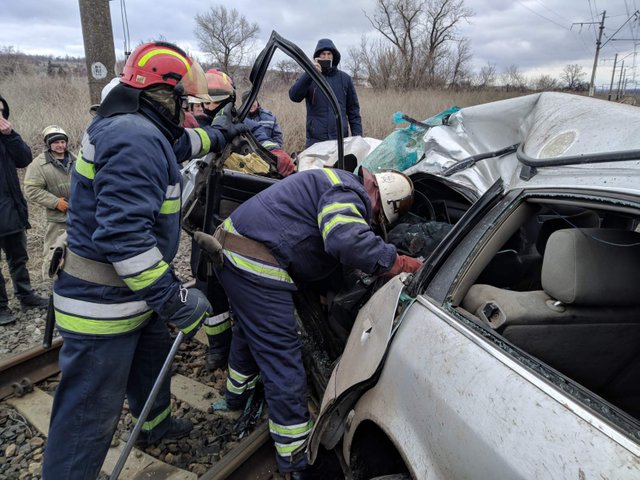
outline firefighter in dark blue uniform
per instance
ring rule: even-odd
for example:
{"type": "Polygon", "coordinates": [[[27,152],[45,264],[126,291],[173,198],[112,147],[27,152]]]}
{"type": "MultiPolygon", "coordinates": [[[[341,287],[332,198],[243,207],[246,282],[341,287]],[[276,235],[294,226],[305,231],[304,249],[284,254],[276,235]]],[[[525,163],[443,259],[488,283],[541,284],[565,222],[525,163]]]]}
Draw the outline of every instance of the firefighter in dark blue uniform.
{"type": "MultiPolygon", "coordinates": [[[[43,468],[43,478],[50,480],[97,478],[121,413],[125,393],[134,420],[139,414],[171,346],[171,339],[165,322],[170,321],[189,337],[194,335],[212,308],[201,291],[183,288],[170,265],[177,251],[180,236],[181,180],[178,162],[223,148],[227,141],[247,127],[232,124],[226,116],[210,127],[188,130],[181,128],[182,103],[188,95],[206,97],[206,81],[202,68],[175,45],[152,41],[138,47],[128,59],[119,84],[106,97],[85,134],[72,176],[66,257],[54,286],[55,320],[64,341],[59,360],[62,376],[55,395],[43,468]]],[[[170,383],[166,380],[142,428],[141,440],[151,444],[166,437],[177,438],[188,433],[192,427],[188,420],[172,418],[170,412],[170,383]]]]}
{"type": "Polygon", "coordinates": [[[295,282],[311,282],[325,277],[340,264],[356,268],[373,275],[393,275],[403,271],[414,272],[422,265],[418,260],[398,254],[394,246],[386,243],[371,228],[371,223],[390,223],[408,210],[413,198],[413,187],[409,178],[398,172],[386,172],[373,175],[362,168],[361,177],[342,170],[316,169],[302,172],[284,179],[245,202],[226,219],[214,235],[223,246],[223,267],[215,271],[226,292],[236,320],[229,359],[226,400],[229,408],[241,408],[260,376],[264,384],[270,419],[269,427],[276,446],[278,465],[282,473],[292,472],[293,478],[303,478],[307,466],[305,457],[291,462],[291,453],[304,442],[312,427],[305,395],[306,380],[294,313],[293,292],[296,288],[295,282]]]}

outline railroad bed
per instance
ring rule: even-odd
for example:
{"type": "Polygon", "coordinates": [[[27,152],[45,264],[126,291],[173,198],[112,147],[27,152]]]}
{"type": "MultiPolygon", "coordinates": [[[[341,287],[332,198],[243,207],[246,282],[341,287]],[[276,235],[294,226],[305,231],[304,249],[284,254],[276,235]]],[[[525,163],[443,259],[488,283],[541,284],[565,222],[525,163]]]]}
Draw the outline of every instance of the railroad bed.
{"type": "MultiPolygon", "coordinates": [[[[175,441],[163,441],[144,449],[134,448],[120,476],[121,479],[162,479],[181,480],[242,479],[251,478],[256,480],[281,479],[276,469],[273,446],[269,436],[265,412],[258,418],[243,416],[238,412],[211,412],[210,405],[221,397],[226,379],[226,372],[219,370],[212,373],[205,370],[206,337],[202,328],[195,338],[182,344],[174,362],[174,373],[172,377],[172,413],[176,416],[190,419],[195,426],[189,436],[175,441]]],[[[0,470],[0,480],[40,479],[42,460],[55,388],[58,384],[57,353],[61,341],[56,341],[52,349],[46,353],[41,349],[35,349],[0,364],[0,470]]],[[[124,447],[128,433],[133,428],[126,402],[99,479],[107,479],[124,447]]]]}

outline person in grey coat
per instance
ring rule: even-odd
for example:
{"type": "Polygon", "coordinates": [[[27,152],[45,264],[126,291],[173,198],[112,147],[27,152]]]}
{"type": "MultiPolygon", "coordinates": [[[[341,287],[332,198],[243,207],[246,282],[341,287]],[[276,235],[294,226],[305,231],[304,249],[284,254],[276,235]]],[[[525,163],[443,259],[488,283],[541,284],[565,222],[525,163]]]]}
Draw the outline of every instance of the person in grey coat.
{"type": "MultiPolygon", "coordinates": [[[[6,100],[0,95],[0,213],[0,250],[4,253],[12,280],[15,293],[23,309],[34,307],[45,307],[48,302],[45,298],[39,296],[32,290],[27,264],[28,258],[26,236],[25,230],[29,228],[27,204],[21,191],[17,172],[17,168],[23,168],[30,164],[32,160],[31,149],[14,129],[9,121],[9,106],[6,100]]],[[[8,307],[8,297],[5,285],[5,280],[0,272],[0,325],[7,325],[16,321],[16,317],[8,307]]]]}

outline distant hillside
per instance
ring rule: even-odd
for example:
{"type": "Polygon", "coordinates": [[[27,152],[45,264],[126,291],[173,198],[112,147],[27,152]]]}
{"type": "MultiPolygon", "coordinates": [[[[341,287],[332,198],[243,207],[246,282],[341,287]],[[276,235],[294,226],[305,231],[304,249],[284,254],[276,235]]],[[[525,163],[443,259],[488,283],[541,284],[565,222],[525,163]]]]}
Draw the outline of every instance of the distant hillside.
{"type": "Polygon", "coordinates": [[[81,75],[86,76],[87,73],[84,58],[69,57],[59,57],[39,55],[28,55],[17,51],[12,47],[0,46],[0,76],[19,74],[45,74],[49,76],[56,76],[81,75]]]}

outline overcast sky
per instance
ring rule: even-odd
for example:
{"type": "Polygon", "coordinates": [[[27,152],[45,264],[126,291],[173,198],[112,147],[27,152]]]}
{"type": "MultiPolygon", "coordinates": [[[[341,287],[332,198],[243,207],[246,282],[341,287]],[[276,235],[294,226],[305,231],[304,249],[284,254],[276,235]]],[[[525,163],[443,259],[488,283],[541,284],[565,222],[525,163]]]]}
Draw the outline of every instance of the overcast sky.
{"type": "MultiPolygon", "coordinates": [[[[566,64],[580,64],[587,74],[584,80],[589,81],[594,58],[598,24],[604,9],[606,14],[602,48],[597,68],[596,86],[608,85],[611,77],[614,55],[624,59],[628,77],[633,78],[634,42],[630,39],[638,37],[639,22],[634,17],[623,28],[616,32],[640,7],[640,0],[466,0],[465,5],[476,13],[460,27],[460,35],[470,38],[473,54],[473,64],[476,69],[488,63],[495,64],[499,72],[514,64],[530,79],[546,73],[558,78],[566,64]]],[[[311,55],[317,39],[324,37],[332,38],[344,56],[350,47],[357,47],[363,33],[375,39],[375,33],[363,12],[373,14],[376,0],[299,0],[295,1],[235,0],[224,5],[238,10],[251,22],[257,22],[260,27],[258,51],[266,41],[273,29],[311,55]]],[[[78,3],[74,0],[2,0],[0,20],[0,46],[12,46],[23,53],[84,56],[78,3]]],[[[201,51],[194,36],[195,16],[220,3],[198,0],[111,0],[110,5],[117,57],[123,57],[124,46],[123,23],[121,8],[124,1],[132,46],[161,36],[192,52],[201,51]]],[[[640,82],[640,70],[636,76],[640,82]]]]}

